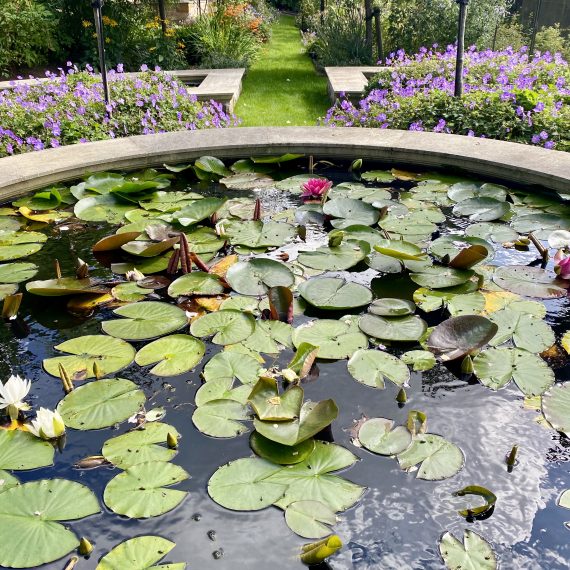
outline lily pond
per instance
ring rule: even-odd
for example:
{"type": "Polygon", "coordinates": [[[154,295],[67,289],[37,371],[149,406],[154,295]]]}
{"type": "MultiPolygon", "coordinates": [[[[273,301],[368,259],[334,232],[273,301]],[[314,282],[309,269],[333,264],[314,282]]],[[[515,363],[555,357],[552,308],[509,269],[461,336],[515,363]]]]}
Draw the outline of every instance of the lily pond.
{"type": "Polygon", "coordinates": [[[45,189],[0,207],[0,293],[3,303],[0,374],[0,568],[99,569],[294,569],[309,566],[324,569],[566,569],[570,567],[570,400],[569,363],[570,208],[560,196],[473,178],[455,172],[421,172],[359,161],[341,165],[295,155],[226,161],[204,156],[194,163],[132,173],[96,173],[72,184],[45,189]]]}

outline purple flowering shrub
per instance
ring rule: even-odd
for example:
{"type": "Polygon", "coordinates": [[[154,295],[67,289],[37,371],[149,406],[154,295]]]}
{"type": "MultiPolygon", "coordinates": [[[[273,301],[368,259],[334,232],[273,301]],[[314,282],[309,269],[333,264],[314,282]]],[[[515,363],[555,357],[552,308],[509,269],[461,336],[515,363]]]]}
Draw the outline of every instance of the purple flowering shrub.
{"type": "Polygon", "coordinates": [[[158,69],[150,71],[143,65],[143,73],[136,75],[122,73],[122,66],[110,73],[111,104],[106,108],[101,80],[91,70],[80,72],[70,65],[66,73],[62,69],[60,75],[48,74],[48,80],[21,84],[16,83],[13,88],[0,91],[0,157],[20,153],[65,145],[143,134],[159,133],[173,131],[229,127],[238,123],[235,117],[225,113],[221,104],[214,102],[199,102],[194,95],[189,94],[185,86],[174,78],[158,69]]]}
{"type": "Polygon", "coordinates": [[[392,68],[382,70],[370,80],[366,97],[356,105],[347,100],[338,101],[327,113],[325,124],[332,126],[355,126],[441,132],[499,139],[570,151],[570,68],[559,54],[553,55],[548,52],[530,59],[526,47],[518,51],[510,49],[498,52],[488,50],[479,52],[473,47],[465,55],[464,84],[464,96],[460,99],[454,97],[456,46],[449,46],[445,52],[440,52],[435,45],[433,50],[423,49],[412,58],[401,52],[392,55],[386,64],[392,68]]]}

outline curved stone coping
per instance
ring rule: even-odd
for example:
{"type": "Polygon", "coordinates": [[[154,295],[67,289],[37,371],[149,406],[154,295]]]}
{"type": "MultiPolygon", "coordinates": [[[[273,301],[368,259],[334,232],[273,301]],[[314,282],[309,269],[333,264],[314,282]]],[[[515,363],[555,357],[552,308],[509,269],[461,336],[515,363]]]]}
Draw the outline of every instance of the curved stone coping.
{"type": "Polygon", "coordinates": [[[561,193],[570,195],[570,153],[552,151],[520,144],[445,134],[357,128],[303,127],[288,127],[270,128],[252,127],[145,135],[70,146],[19,155],[0,159],[0,200],[6,201],[43,187],[79,178],[84,174],[107,170],[126,170],[180,163],[205,155],[213,155],[223,159],[232,159],[254,156],[294,153],[311,154],[319,158],[352,160],[359,158],[424,168],[457,168],[474,175],[488,177],[529,186],[537,186],[561,193]]]}

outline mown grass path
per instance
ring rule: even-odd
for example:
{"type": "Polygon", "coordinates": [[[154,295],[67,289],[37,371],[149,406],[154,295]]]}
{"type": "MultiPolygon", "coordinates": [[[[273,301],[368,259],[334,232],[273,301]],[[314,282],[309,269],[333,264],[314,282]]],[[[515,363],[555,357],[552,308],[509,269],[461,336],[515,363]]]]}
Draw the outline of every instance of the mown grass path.
{"type": "Polygon", "coordinates": [[[325,76],[318,75],[309,56],[303,52],[299,31],[295,25],[294,16],[281,15],[273,25],[272,38],[248,72],[243,83],[243,90],[235,110],[236,115],[242,120],[242,126],[311,126],[316,124],[319,117],[324,116],[329,106],[325,76]]]}

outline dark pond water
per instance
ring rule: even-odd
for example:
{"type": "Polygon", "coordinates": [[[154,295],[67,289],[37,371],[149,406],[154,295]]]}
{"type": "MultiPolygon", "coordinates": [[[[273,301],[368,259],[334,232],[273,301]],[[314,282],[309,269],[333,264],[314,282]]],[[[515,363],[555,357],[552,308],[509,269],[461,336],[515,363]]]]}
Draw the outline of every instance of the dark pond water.
{"type": "MultiPolygon", "coordinates": [[[[351,450],[362,459],[342,476],[369,488],[358,505],[342,514],[335,529],[346,546],[327,563],[333,570],[412,569],[440,570],[444,567],[437,550],[439,538],[446,529],[459,536],[466,527],[482,534],[494,544],[502,569],[559,570],[570,568],[570,533],[563,523],[570,519],[570,512],[556,506],[557,496],[570,486],[570,441],[536,423],[537,413],[524,408],[522,393],[514,386],[495,393],[476,382],[465,383],[440,365],[425,373],[413,373],[406,406],[400,409],[395,400],[397,388],[389,382],[386,391],[371,389],[353,380],[346,370],[346,361],[318,363],[318,378],[304,384],[307,399],[335,398],[341,413],[331,428],[334,441],[351,450]],[[466,459],[465,468],[456,476],[438,483],[415,479],[417,474],[402,472],[394,459],[374,455],[351,444],[351,426],[362,417],[387,417],[403,424],[410,409],[427,412],[430,432],[442,435],[462,448],[466,459]],[[484,485],[500,497],[491,518],[468,524],[456,511],[468,504],[451,493],[467,485],[484,485]],[[514,444],[520,445],[519,463],[511,474],[506,471],[505,456],[514,444]]],[[[16,473],[22,481],[61,477],[81,482],[93,489],[101,500],[102,513],[71,524],[77,535],[88,537],[96,547],[91,557],[78,563],[80,570],[95,569],[99,558],[124,539],[153,533],[175,541],[177,545],[167,558],[172,562],[186,561],[189,568],[204,570],[264,570],[268,568],[291,570],[303,567],[297,557],[300,545],[309,542],[294,535],[285,524],[282,511],[274,508],[252,513],[231,512],[215,504],[206,493],[208,479],[224,462],[251,455],[247,435],[228,440],[210,438],[200,433],[191,423],[195,392],[201,386],[200,369],[220,348],[209,344],[205,358],[195,371],[173,378],[157,378],[134,364],[117,375],[134,381],[143,388],[148,398],[147,409],[162,405],[168,410],[164,421],[175,426],[183,436],[175,462],[187,470],[192,478],[176,487],[190,494],[177,509],[160,517],[144,520],[127,520],[106,509],[102,499],[103,489],[118,470],[104,468],[79,472],[71,466],[84,456],[98,454],[105,440],[133,427],[125,422],[115,429],[85,432],[68,430],[66,445],[51,468],[16,473]]],[[[42,359],[54,356],[53,346],[73,337],[100,333],[100,321],[112,317],[111,310],[101,310],[92,318],[83,321],[67,314],[59,301],[26,294],[20,314],[28,328],[28,334],[18,338],[10,326],[0,326],[0,378],[16,372],[32,380],[32,406],[54,408],[62,396],[61,383],[42,370],[42,359]]],[[[102,224],[89,227],[86,231],[47,231],[51,238],[41,251],[28,259],[41,267],[37,279],[53,278],[53,259],[59,259],[64,274],[72,274],[77,256],[89,263],[93,276],[110,277],[110,272],[98,264],[90,250],[94,242],[115,230],[102,224]]],[[[559,336],[569,328],[570,303],[566,300],[548,301],[548,321],[559,336]]],[[[274,212],[298,206],[298,200],[282,192],[268,191],[245,194],[262,197],[264,210],[274,212]]],[[[536,258],[536,251],[503,250],[499,245],[494,264],[528,264],[536,258]]],[[[450,219],[440,227],[443,235],[465,225],[463,220],[450,219]]],[[[564,363],[555,370],[558,381],[570,379],[570,367],[564,363]]],[[[351,179],[345,170],[324,173],[337,182],[351,179]]],[[[358,282],[368,283],[377,273],[370,270],[358,273],[358,282]]],[[[286,349],[277,360],[284,367],[294,353],[286,349]]],[[[318,227],[309,227],[309,238],[324,240],[318,227]]],[[[65,559],[42,567],[50,570],[64,568],[65,559]]],[[[208,192],[221,193],[219,187],[208,192]]],[[[299,317],[295,325],[308,318],[299,317]]]]}

